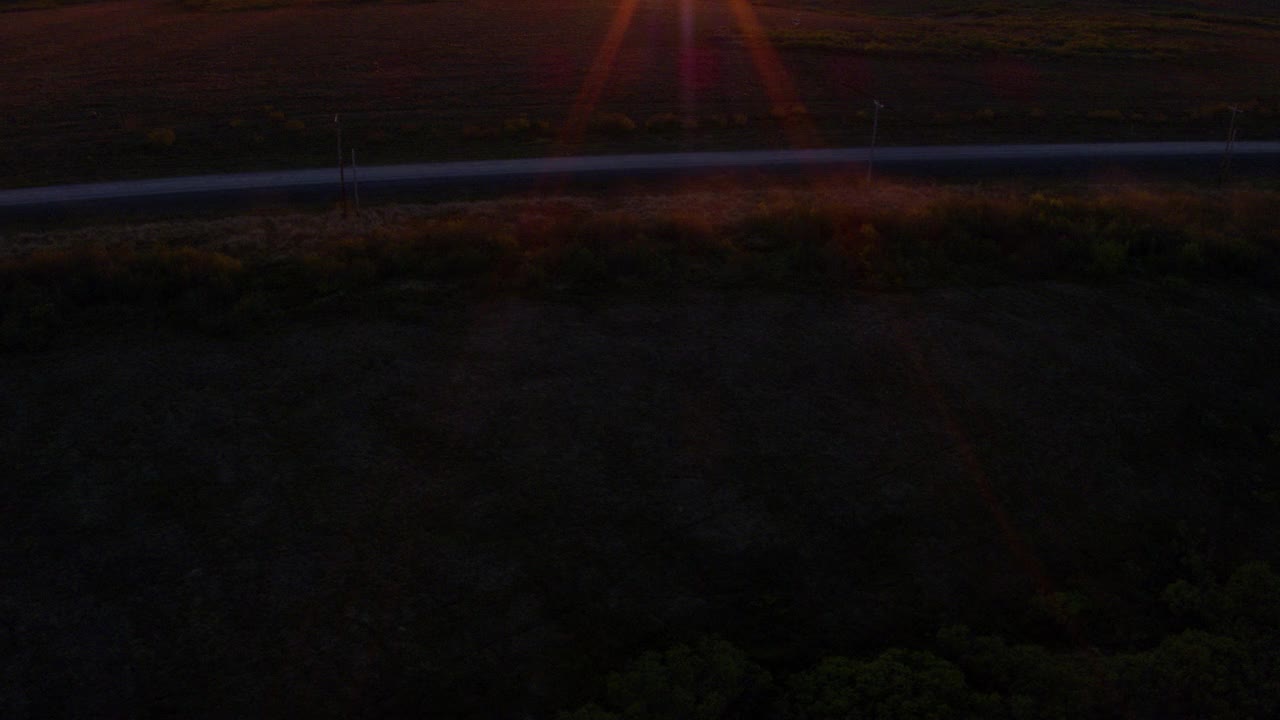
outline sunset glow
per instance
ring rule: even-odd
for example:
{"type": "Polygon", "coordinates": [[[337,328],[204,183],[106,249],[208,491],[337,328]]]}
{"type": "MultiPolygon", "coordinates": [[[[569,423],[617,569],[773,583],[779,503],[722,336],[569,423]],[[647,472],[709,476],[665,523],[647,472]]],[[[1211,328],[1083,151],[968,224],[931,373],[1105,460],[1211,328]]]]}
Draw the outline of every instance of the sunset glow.
{"type": "MultiPolygon", "coordinates": [[[[748,0],[723,0],[728,6],[762,88],[776,116],[783,120],[788,143],[793,147],[814,147],[821,144],[816,128],[803,110],[804,106],[792,78],[769,39],[768,33],[748,0]]],[[[639,0],[620,0],[617,5],[557,139],[559,154],[571,153],[582,141],[603,94],[608,87],[621,49],[632,26],[639,0]]],[[[696,118],[699,105],[699,87],[706,82],[707,63],[697,42],[697,13],[695,0],[677,0],[679,37],[678,78],[679,105],[685,117],[696,118]]]]}

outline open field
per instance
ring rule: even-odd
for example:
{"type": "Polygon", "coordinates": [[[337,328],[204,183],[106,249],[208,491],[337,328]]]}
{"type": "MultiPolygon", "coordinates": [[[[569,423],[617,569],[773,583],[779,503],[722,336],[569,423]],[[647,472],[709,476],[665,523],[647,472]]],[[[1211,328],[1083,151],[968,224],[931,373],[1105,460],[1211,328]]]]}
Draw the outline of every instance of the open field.
{"type": "Polygon", "coordinates": [[[1241,138],[1278,138],[1280,29],[1266,4],[1160,3],[992,3],[960,15],[954,3],[883,4],[818,2],[753,6],[782,62],[773,87],[762,81],[751,33],[744,31],[728,2],[695,1],[686,25],[675,2],[639,2],[606,74],[589,72],[618,3],[581,0],[302,4],[236,12],[211,12],[137,0],[5,13],[0,39],[8,54],[0,73],[0,182],[7,186],[238,169],[326,165],[334,154],[333,113],[343,112],[348,142],[369,163],[611,150],[663,150],[783,146],[796,139],[786,130],[797,123],[812,126],[811,143],[864,144],[869,132],[868,97],[877,96],[893,108],[881,118],[881,141],[896,144],[990,140],[1225,138],[1226,104],[1242,104],[1241,138]],[[601,81],[599,98],[583,135],[563,144],[567,121],[589,75],[601,81]]]}
{"type": "MultiPolygon", "coordinates": [[[[1095,177],[1087,184],[926,185],[807,175],[784,183],[731,176],[572,193],[563,186],[483,201],[365,207],[362,216],[293,207],[226,217],[0,226],[0,717],[441,717],[468,720],[837,720],[853,717],[1028,720],[1280,717],[1280,198],[1274,184],[1139,185],[1095,177]]],[[[885,100],[883,143],[1224,137],[1229,103],[1239,103],[1243,138],[1280,137],[1280,28],[1270,1],[955,0],[639,0],[623,33],[629,0],[438,0],[424,3],[266,0],[0,3],[0,186],[331,163],[335,112],[363,163],[540,154],[862,143],[869,96],[885,100]],[[612,63],[592,62],[606,35],[617,41],[612,63]]]]}

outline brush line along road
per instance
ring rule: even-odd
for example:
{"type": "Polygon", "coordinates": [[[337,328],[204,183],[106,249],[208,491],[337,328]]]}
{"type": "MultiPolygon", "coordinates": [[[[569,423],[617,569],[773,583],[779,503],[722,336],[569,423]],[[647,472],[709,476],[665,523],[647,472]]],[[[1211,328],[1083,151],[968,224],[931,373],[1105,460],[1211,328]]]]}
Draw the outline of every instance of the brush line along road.
{"type": "MultiPolygon", "coordinates": [[[[736,172],[808,172],[864,169],[871,155],[867,147],[856,148],[711,152],[535,158],[363,167],[359,169],[360,193],[365,198],[426,189],[502,189],[571,183],[606,184],[639,179],[736,172]]],[[[1153,171],[1187,176],[1216,177],[1225,156],[1223,142],[1162,142],[1154,143],[1126,143],[888,147],[875,149],[875,169],[892,175],[925,176],[1046,174],[1080,178],[1122,176],[1127,172],[1153,171]]],[[[339,193],[336,167],[299,170],[225,174],[39,187],[0,191],[0,215],[17,215],[92,207],[162,207],[166,205],[251,204],[265,200],[315,199],[339,193]]],[[[1280,168],[1280,142],[1240,142],[1233,145],[1230,166],[1233,173],[1275,175],[1280,168]]]]}

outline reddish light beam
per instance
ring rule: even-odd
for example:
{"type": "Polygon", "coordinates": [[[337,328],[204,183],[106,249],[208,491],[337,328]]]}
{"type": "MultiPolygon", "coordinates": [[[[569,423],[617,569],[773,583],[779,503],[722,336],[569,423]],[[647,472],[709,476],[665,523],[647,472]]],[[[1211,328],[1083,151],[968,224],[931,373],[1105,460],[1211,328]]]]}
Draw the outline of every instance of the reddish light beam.
{"type": "Polygon", "coordinates": [[[748,0],[727,0],[744,40],[745,45],[770,101],[775,115],[784,124],[790,144],[794,147],[816,147],[821,144],[817,131],[800,102],[794,83],[781,61],[757,15],[748,0]]]}
{"type": "Polygon", "coordinates": [[[567,119],[559,135],[555,154],[569,154],[583,139],[592,114],[599,102],[614,66],[620,48],[634,16],[639,0],[620,0],[605,37],[596,54],[581,88],[574,101],[567,119]]]}

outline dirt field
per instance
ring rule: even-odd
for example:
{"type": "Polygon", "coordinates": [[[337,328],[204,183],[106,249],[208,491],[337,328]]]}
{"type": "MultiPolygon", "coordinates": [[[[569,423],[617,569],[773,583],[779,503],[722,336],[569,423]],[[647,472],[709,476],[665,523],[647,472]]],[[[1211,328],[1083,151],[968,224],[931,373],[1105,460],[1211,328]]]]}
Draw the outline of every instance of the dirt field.
{"type": "Polygon", "coordinates": [[[692,294],[662,299],[618,297],[580,305],[517,300],[425,307],[415,318],[331,317],[245,340],[219,341],[135,328],[75,339],[44,352],[0,356],[1,567],[0,614],[6,621],[0,712],[7,717],[304,714],[318,716],[540,717],[582,701],[602,673],[639,649],[702,630],[722,633],[771,663],[802,663],[827,647],[849,652],[928,637],[942,624],[961,621],[987,633],[1039,627],[1032,595],[1039,566],[1050,588],[1081,599],[1080,631],[1090,646],[1143,646],[1160,633],[1161,613],[1143,604],[1180,573],[1188,552],[1217,568],[1251,556],[1277,560],[1277,511],[1280,306],[1272,296],[1237,289],[1052,284],[870,296],[692,294]]]}
{"type": "MultiPolygon", "coordinates": [[[[468,0],[463,2],[320,4],[238,12],[193,12],[175,3],[134,0],[5,13],[0,28],[5,57],[0,76],[0,185],[271,167],[325,165],[334,153],[332,114],[345,113],[348,141],[369,162],[544,153],[571,110],[619,4],[592,0],[468,0]]],[[[1144,6],[1120,11],[1093,4],[1070,13],[1018,6],[996,17],[955,16],[928,2],[913,14],[858,4],[781,2],[754,9],[781,54],[783,72],[818,128],[821,143],[865,142],[869,96],[879,97],[894,108],[881,125],[883,142],[900,144],[988,139],[1225,138],[1222,104],[1257,102],[1243,119],[1241,138],[1276,137],[1273,106],[1280,95],[1277,29],[1255,5],[1185,5],[1231,22],[1154,15],[1144,6]],[[913,46],[944,31],[996,43],[986,50],[936,43],[923,54],[913,46]],[[1055,48],[1085,48],[1075,55],[1043,54],[1043,46],[1055,48]],[[1026,45],[1026,52],[998,49],[1006,37],[1026,45]],[[1157,59],[1142,56],[1146,46],[1174,49],[1157,59]]],[[[578,150],[777,146],[789,140],[768,117],[777,99],[769,97],[728,2],[697,0],[684,18],[676,2],[640,1],[604,83],[597,111],[626,113],[642,126],[624,137],[589,136],[578,150]],[[697,131],[644,133],[644,120],[660,112],[702,122],[697,131]]]]}

